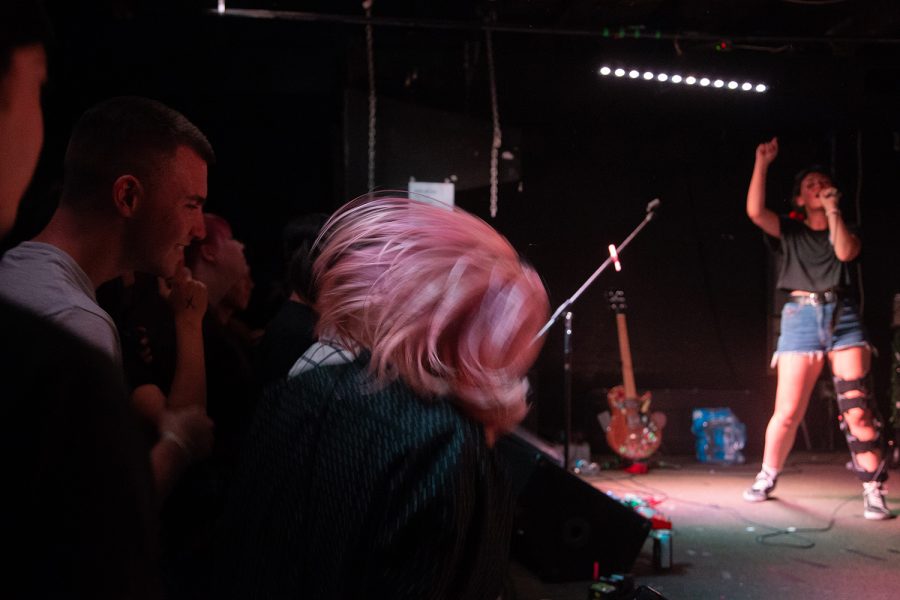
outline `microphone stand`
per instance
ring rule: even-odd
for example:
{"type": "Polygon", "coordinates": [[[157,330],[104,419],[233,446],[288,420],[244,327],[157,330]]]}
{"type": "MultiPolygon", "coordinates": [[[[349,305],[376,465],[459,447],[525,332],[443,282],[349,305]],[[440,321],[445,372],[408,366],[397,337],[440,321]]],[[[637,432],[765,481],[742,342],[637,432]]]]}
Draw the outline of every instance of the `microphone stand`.
{"type": "Polygon", "coordinates": [[[571,345],[572,325],[572,312],[567,310],[612,262],[618,263],[618,257],[624,249],[653,218],[661,202],[658,198],[648,203],[645,217],[637,227],[616,247],[610,249],[610,255],[570,298],[564,301],[556,310],[534,339],[537,340],[547,332],[565,311],[564,348],[564,469],[569,470],[571,427],[572,395],[572,349],[571,345]]]}

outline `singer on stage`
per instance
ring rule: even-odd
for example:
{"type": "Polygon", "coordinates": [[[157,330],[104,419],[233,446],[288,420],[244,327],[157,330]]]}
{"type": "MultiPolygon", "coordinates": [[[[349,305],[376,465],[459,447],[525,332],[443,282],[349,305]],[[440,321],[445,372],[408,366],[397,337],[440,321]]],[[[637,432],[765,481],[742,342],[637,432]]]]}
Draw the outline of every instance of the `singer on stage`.
{"type": "Polygon", "coordinates": [[[762,468],[752,486],[743,492],[744,499],[751,502],[767,501],[775,487],[778,476],[791,449],[814,387],[827,356],[833,374],[841,428],[847,439],[854,471],[863,483],[864,517],[871,520],[885,520],[893,516],[885,504],[883,483],[887,477],[882,425],[869,375],[871,350],[852,295],[849,265],[860,253],[861,241],[846,224],[839,208],[840,195],[825,170],[820,167],[807,168],[796,175],[792,197],[797,218],[779,216],[765,206],[767,168],[778,155],[778,140],[774,138],[757,146],[755,164],[747,195],[746,210],[750,219],[770,237],[779,259],[777,287],[791,294],[782,311],[781,330],[773,360],[778,374],[774,413],[767,427],[762,468]]]}

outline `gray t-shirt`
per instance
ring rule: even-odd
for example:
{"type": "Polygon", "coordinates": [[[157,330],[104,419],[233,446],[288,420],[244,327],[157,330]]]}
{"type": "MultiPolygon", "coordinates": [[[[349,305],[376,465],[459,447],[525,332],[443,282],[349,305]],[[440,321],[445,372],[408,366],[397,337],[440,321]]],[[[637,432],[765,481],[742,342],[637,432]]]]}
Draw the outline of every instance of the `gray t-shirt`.
{"type": "Polygon", "coordinates": [[[117,330],[113,320],[97,303],[92,282],[72,257],[53,245],[28,240],[9,250],[0,261],[0,297],[61,326],[85,341],[103,351],[112,358],[117,366],[122,366],[121,347],[117,330]]]}

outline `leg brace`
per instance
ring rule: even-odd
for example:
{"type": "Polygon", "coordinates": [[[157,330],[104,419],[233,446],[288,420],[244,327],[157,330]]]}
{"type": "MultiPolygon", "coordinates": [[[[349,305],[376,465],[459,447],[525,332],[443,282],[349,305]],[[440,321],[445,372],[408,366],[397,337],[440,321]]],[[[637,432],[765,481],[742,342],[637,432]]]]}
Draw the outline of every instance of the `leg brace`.
{"type": "Polygon", "coordinates": [[[882,436],[883,422],[874,397],[869,384],[869,376],[854,380],[844,380],[834,376],[834,382],[839,412],[840,427],[845,436],[851,455],[854,472],[861,481],[885,481],[887,477],[885,444],[882,436]],[[852,434],[843,414],[854,408],[869,410],[876,433],[873,439],[866,441],[861,441],[852,434]],[[865,471],[859,465],[856,459],[856,454],[881,450],[881,461],[875,471],[865,471]],[[849,391],[860,391],[861,395],[853,397],[846,396],[849,391]]]}

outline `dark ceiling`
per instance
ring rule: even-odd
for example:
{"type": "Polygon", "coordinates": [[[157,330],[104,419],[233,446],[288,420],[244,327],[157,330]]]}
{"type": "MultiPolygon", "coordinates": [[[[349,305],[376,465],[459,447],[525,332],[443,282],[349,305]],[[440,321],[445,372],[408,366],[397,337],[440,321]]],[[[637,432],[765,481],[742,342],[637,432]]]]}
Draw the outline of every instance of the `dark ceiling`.
{"type": "MultiPolygon", "coordinates": [[[[661,31],[668,34],[712,34],[736,38],[866,38],[883,40],[900,36],[900,4],[892,0],[546,0],[480,0],[465,2],[450,0],[372,0],[373,17],[430,20],[449,20],[467,23],[489,22],[504,26],[520,25],[529,27],[600,31],[603,27],[613,28],[642,29],[648,32],[661,31]]],[[[227,1],[227,8],[291,10],[311,13],[356,16],[363,15],[362,1],[356,0],[274,0],[270,2],[246,1],[227,1]]]]}

